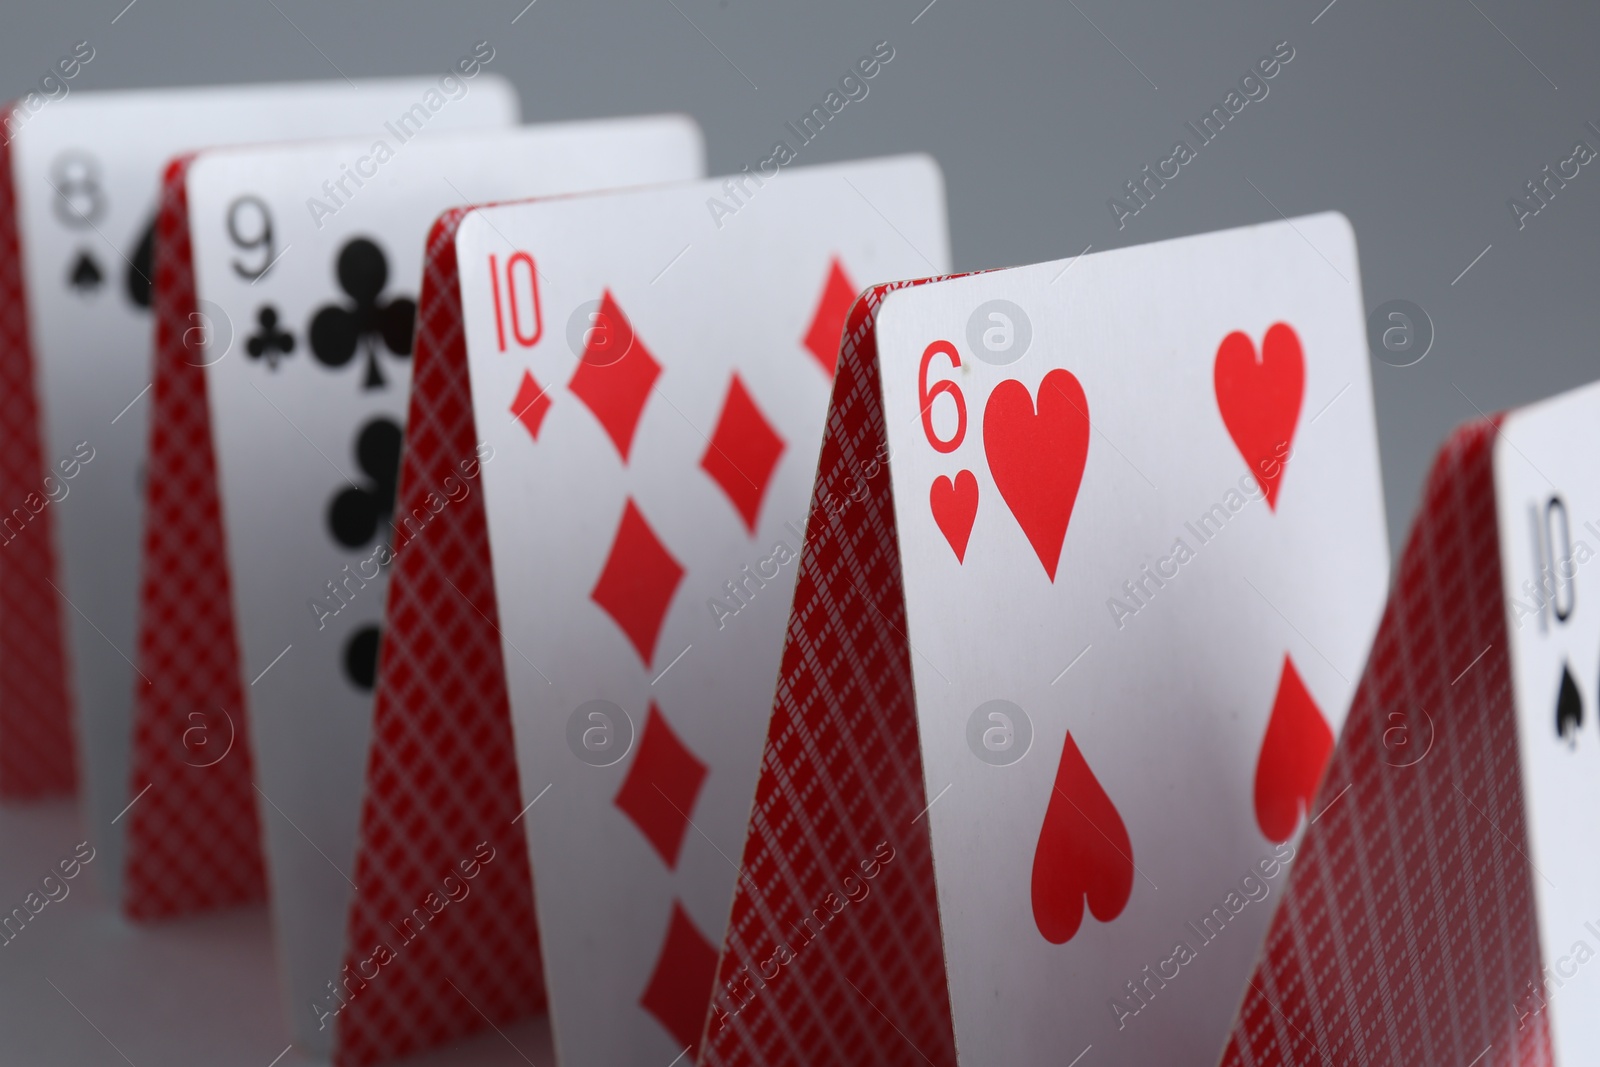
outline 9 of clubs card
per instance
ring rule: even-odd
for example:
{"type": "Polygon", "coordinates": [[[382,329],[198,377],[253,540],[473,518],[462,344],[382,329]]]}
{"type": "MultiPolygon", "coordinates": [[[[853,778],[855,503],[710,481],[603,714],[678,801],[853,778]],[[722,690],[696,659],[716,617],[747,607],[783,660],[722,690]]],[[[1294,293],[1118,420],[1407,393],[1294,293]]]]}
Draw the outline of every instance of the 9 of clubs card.
{"type": "MultiPolygon", "coordinates": [[[[430,515],[394,515],[409,388],[413,331],[426,235],[438,213],[453,204],[676,180],[701,174],[701,138],[691,120],[669,116],[443,135],[380,154],[371,139],[212,151],[192,163],[187,183],[199,307],[215,323],[205,359],[238,635],[274,908],[296,1025],[314,1042],[327,1036],[305,1009],[325,995],[324,981],[339,972],[367,753],[386,582],[393,546],[424,531],[430,515]]],[[[477,469],[492,451],[463,458],[461,477],[439,490],[448,507],[478,490],[477,469]]]]}

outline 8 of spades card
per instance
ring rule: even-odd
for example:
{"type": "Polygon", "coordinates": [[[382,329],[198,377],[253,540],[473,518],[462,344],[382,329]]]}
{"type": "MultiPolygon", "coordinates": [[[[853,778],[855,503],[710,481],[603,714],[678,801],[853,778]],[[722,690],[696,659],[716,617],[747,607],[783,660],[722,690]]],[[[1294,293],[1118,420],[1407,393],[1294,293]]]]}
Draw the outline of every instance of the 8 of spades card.
{"type": "MultiPolygon", "coordinates": [[[[151,296],[155,203],[164,165],[175,155],[209,145],[310,136],[377,134],[437,87],[431,78],[284,85],[75,93],[32,116],[11,143],[23,270],[44,454],[52,464],[86,441],[98,457],[56,512],[60,573],[51,580],[65,601],[79,738],[91,821],[111,858],[96,867],[115,886],[123,875],[122,836],[129,821],[116,819],[133,798],[129,788],[133,698],[139,679],[135,636],[151,383],[151,296]]],[[[487,73],[427,120],[426,131],[507,125],[517,120],[516,96],[505,80],[487,73]]]]}

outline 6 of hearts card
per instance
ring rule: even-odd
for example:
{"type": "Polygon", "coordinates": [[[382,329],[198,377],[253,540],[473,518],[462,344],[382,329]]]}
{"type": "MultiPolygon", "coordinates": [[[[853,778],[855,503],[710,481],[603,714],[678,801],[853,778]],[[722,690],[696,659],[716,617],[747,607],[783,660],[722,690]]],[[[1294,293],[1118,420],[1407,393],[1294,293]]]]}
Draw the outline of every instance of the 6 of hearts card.
{"type": "Polygon", "coordinates": [[[1342,216],[1321,215],[1028,267],[870,291],[847,326],[759,789],[735,900],[703,1062],[1056,1063],[1093,1050],[1118,1062],[1213,1063],[1222,1047],[1323,771],[1364,661],[1387,585],[1388,557],[1354,239],[1342,216]]]}
{"type": "MultiPolygon", "coordinates": [[[[151,686],[139,699],[133,788],[152,790],[131,815],[129,910],[160,915],[227,902],[241,872],[266,870],[291,1019],[302,1045],[327,1053],[339,1004],[326,986],[341,970],[386,581],[401,533],[420,534],[429,517],[393,514],[427,228],[451,204],[679,180],[702,173],[701,133],[686,117],[664,116],[445,134],[400,146],[369,138],[207,150],[173,165],[165,189],[176,215],[156,288],[157,318],[196,328],[164,330],[156,359],[156,406],[164,429],[151,454],[151,478],[178,491],[152,494],[140,612],[141,644],[187,651],[143,664],[151,686]],[[217,593],[196,605],[189,592],[199,587],[217,593]],[[183,876],[198,869],[223,871],[222,878],[183,876]]],[[[453,497],[476,491],[477,454],[446,491],[453,497]]]]}
{"type": "MultiPolygon", "coordinates": [[[[481,55],[462,76],[219,88],[215,87],[73,94],[30,115],[0,152],[0,331],[0,370],[16,414],[0,427],[0,498],[10,520],[0,572],[0,791],[14,795],[68,790],[80,763],[92,826],[108,857],[96,866],[119,894],[129,791],[133,706],[142,656],[168,652],[136,648],[135,607],[139,585],[144,469],[149,433],[155,211],[162,166],[175,154],[207,145],[297,137],[369,134],[400,141],[441,130],[509,125],[517,120],[517,100],[508,82],[482,69],[481,55]]],[[[197,603],[212,592],[194,590],[197,603]]]]}
{"type": "MultiPolygon", "coordinates": [[[[487,837],[498,869],[525,855],[533,875],[519,906],[534,901],[555,1042],[562,1063],[643,1063],[696,1057],[758,769],[841,326],[861,283],[942,269],[948,256],[941,179],[930,159],[901,157],[672,186],[451,212],[435,230],[423,300],[399,510],[421,507],[479,442],[494,448],[482,471],[482,492],[443,507],[398,554],[390,586],[358,880],[408,887],[361,901],[352,919],[352,946],[383,939],[437,875],[487,837]]],[[[439,1032],[478,1021],[441,980],[434,971],[405,970],[403,987],[385,972],[345,1008],[340,1025],[369,1036],[386,1025],[439,1032]]],[[[522,945],[528,933],[507,922],[469,934],[478,946],[522,945]]],[[[515,1006],[499,998],[481,1008],[490,1019],[506,1018],[515,1006]]]]}

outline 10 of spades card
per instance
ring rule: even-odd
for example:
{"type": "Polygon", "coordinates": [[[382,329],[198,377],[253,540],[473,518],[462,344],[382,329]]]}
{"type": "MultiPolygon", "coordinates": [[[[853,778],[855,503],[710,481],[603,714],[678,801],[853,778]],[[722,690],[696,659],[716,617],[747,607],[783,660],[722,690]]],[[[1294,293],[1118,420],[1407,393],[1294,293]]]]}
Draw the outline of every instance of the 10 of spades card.
{"type": "MultiPolygon", "coordinates": [[[[146,541],[147,575],[140,629],[148,643],[189,649],[189,660],[164,659],[144,665],[164,699],[141,705],[140,737],[188,734],[184,755],[141,747],[134,772],[206,830],[187,843],[130,841],[136,864],[186,868],[218,837],[248,837],[259,820],[293,1025],[309,1048],[331,1040],[326,982],[340,972],[387,576],[398,523],[418,535],[429,516],[395,516],[395,496],[409,387],[413,332],[427,228],[450,205],[690,178],[702,173],[701,134],[689,119],[667,116],[447,134],[397,147],[373,138],[208,150],[173,172],[186,200],[186,233],[198,334],[206,343],[158,353],[157,391],[199,385],[202,400],[178,411],[215,450],[215,484],[194,484],[192,446],[153,454],[151,474],[186,485],[185,506],[153,524],[146,541]],[[206,610],[172,611],[189,588],[225,590],[206,610]],[[220,500],[220,514],[192,506],[202,493],[220,500]],[[194,716],[194,708],[223,708],[223,715],[194,716]],[[200,550],[221,540],[226,557],[200,550]]],[[[444,491],[453,504],[478,488],[476,454],[444,491]]]]}
{"type": "Polygon", "coordinates": [[[1600,1046],[1600,963],[1600,853],[1600,678],[1600,532],[1600,386],[1590,386],[1511,413],[1502,422],[1494,453],[1495,492],[1526,838],[1544,968],[1543,979],[1519,994],[1516,1016],[1520,1025],[1532,1014],[1547,1014],[1557,1064],[1589,1063],[1600,1046]]]}
{"type": "MultiPolygon", "coordinates": [[[[174,154],[206,145],[292,137],[400,131],[405,139],[439,130],[508,125],[517,119],[517,103],[510,85],[476,63],[473,76],[241,87],[74,94],[31,117],[8,143],[5,179],[21,260],[8,268],[10,306],[0,360],[20,416],[4,424],[5,499],[22,499],[70,460],[78,474],[7,546],[0,587],[22,599],[8,602],[0,637],[0,749],[24,754],[40,772],[73,765],[69,731],[62,725],[47,752],[30,752],[25,740],[44,723],[64,724],[74,704],[91,824],[107,857],[96,867],[117,887],[125,870],[121,837],[138,810],[129,786],[134,698],[149,685],[137,664],[153,656],[183,657],[182,649],[137,648],[135,621],[145,489],[144,463],[151,426],[150,366],[156,199],[163,164],[174,154]]],[[[259,891],[259,865],[240,874],[259,891]]],[[[204,603],[216,590],[194,590],[195,603],[204,603]]]]}
{"type": "Polygon", "coordinates": [[[1069,1059],[1087,1047],[1121,1062],[1212,1063],[1222,1046],[1348,705],[1384,600],[1388,561],[1355,246],[1343,217],[1322,215],[1021,268],[872,291],[851,317],[818,474],[817,502],[864,486],[846,506],[813,512],[744,868],[780,872],[739,884],[710,1033],[712,1062],[813,1062],[865,1044],[884,1062],[912,1062],[906,1041],[945,1062],[1026,1064],[1069,1059]],[[829,872],[853,877],[880,837],[906,855],[843,929],[805,935],[793,924],[815,913],[829,872]],[[811,1006],[833,992],[862,1006],[824,1036],[811,1006]],[[770,1035],[804,1028],[817,1037],[784,1053],[770,1035]],[[874,962],[858,973],[841,962],[858,955],[874,962]]]}
{"type": "Polygon", "coordinates": [[[552,1022],[560,1059],[574,1063],[669,1062],[699,1045],[767,725],[841,326],[861,283],[942,269],[948,256],[940,173],[926,157],[902,157],[792,171],[758,186],[751,177],[477,210],[462,219],[455,243],[476,430],[495,452],[482,474],[500,629],[552,1022]],[[746,189],[732,218],[707,210],[741,180],[746,189]]]}
{"type": "Polygon", "coordinates": [[[1592,567],[1597,541],[1592,463],[1596,386],[1505,415],[1477,417],[1457,428],[1439,450],[1420,498],[1381,623],[1286,888],[1231,1029],[1224,1066],[1288,1062],[1477,1062],[1497,1065],[1594,1063],[1593,961],[1600,938],[1596,913],[1594,683],[1596,662],[1592,567]]]}

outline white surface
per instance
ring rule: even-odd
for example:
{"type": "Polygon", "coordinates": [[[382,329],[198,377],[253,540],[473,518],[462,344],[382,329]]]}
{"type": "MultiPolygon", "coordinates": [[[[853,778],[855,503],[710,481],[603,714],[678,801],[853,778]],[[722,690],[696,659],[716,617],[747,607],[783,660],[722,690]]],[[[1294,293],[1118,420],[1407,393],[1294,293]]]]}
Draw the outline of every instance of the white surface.
{"type": "MultiPolygon", "coordinates": [[[[140,574],[144,464],[148,445],[152,315],[127,299],[123,283],[140,238],[154,215],[164,166],[172,156],[211,144],[362,133],[386,137],[385,124],[436,91],[436,78],[411,79],[73,94],[31,118],[13,141],[13,162],[37,386],[40,390],[45,464],[52,466],[85,440],[97,453],[55,509],[62,573],[56,580],[72,606],[65,608],[85,791],[105,855],[97,875],[120,885],[123,823],[110,822],[129,801],[137,591],[140,574]],[[66,152],[95,159],[104,196],[89,222],[57,208],[52,169],[66,152]],[[65,286],[70,266],[85,248],[98,260],[107,283],[93,295],[76,294],[65,286]]],[[[517,121],[518,103],[509,83],[493,74],[479,74],[459,99],[447,101],[422,126],[423,131],[506,125],[517,121]]]]}
{"type": "Polygon", "coordinates": [[[1504,595],[1510,644],[1531,878],[1537,903],[1544,987],[1522,991],[1507,1020],[1549,1012],[1556,1062],[1566,1067],[1600,1063],[1600,881],[1600,712],[1595,678],[1600,666],[1600,470],[1600,388],[1592,385],[1510,414],[1494,446],[1495,484],[1504,595]],[[1568,667],[1583,704],[1582,724],[1564,740],[1556,731],[1556,711],[1563,667],[1568,667]],[[1551,501],[1560,501],[1551,513],[1551,540],[1545,544],[1545,516],[1551,501]]]}
{"type": "Polygon", "coordinates": [[[829,376],[803,344],[835,254],[856,286],[941,270],[948,260],[941,178],[926,156],[784,171],[719,224],[706,203],[727,197],[720,180],[659,190],[485,209],[464,220],[457,242],[478,433],[497,450],[483,474],[524,800],[548,790],[526,814],[553,1022],[563,1061],[572,1064],[669,1063],[684,1050],[639,1004],[678,901],[714,948],[722,942],[770,714],[796,567],[789,561],[720,627],[707,603],[765,559],[780,541],[797,551],[810,496],[830,385],[829,376]],[[579,363],[565,332],[571,312],[609,289],[641,342],[663,368],[643,413],[626,466],[591,411],[566,387],[579,363]],[[632,764],[653,701],[684,744],[709,766],[675,869],[670,871],[634,824],[612,803],[632,764]],[[590,600],[628,498],[687,572],[672,600],[648,668],[616,623],[590,600]],[[786,443],[752,534],[719,486],[700,467],[735,372],[786,443]],[[539,264],[545,333],[531,350],[498,351],[485,257],[521,247],[539,264]],[[635,752],[609,768],[585,766],[567,747],[568,716],[592,698],[613,701],[632,719],[635,752]],[[550,406],[536,444],[508,411],[525,370],[549,390],[550,406]]]}
{"type": "MultiPolygon", "coordinates": [[[[1215,1064],[1286,874],[1204,945],[1188,931],[1275,850],[1257,827],[1253,797],[1256,762],[1287,652],[1337,735],[1385,601],[1388,560],[1355,242],[1342,216],[1322,215],[918,286],[887,295],[877,328],[927,795],[957,1045],[963,1064],[1063,1064],[1092,1044],[1095,1063],[1215,1064]],[[1019,379],[1034,398],[1047,371],[1059,366],[1080,379],[1092,420],[1086,467],[1053,584],[996,488],[984,451],[984,402],[1002,379],[1019,379]],[[1106,924],[1086,912],[1074,938],[1051,945],[1035,926],[1030,889],[1036,846],[1068,730],[1127,826],[1136,872],[1126,909],[1106,924]],[[1220,416],[1212,374],[1219,342],[1239,329],[1259,348],[1268,326],[1283,320],[1299,334],[1306,366],[1304,399],[1274,513],[1260,499],[1246,503],[1206,543],[1198,545],[1187,524],[1237,490],[1248,469],[1220,416]],[[953,341],[963,357],[959,371],[936,359],[931,377],[955,380],[966,396],[966,439],[948,455],[933,451],[920,424],[917,377],[923,349],[937,338],[953,341]],[[1033,748],[1012,766],[989,766],[969,751],[965,727],[975,708],[997,697],[1015,702],[1032,718],[1033,748]],[[967,340],[967,319],[982,302],[1003,296],[1032,318],[1032,347],[1005,367],[978,360],[967,340]],[[930,515],[929,485],[964,468],[977,476],[980,500],[964,563],[960,565],[930,515]],[[1195,554],[1119,631],[1106,602],[1182,538],[1195,554]],[[1197,953],[1121,1030],[1110,1002],[1160,963],[1183,938],[1197,953]]],[[[940,399],[933,414],[941,436],[954,434],[953,405],[940,399]]]]}
{"type": "MultiPolygon", "coordinates": [[[[91,871],[106,855],[100,851],[59,903],[48,904],[0,954],[0,1061],[40,1067],[86,1067],[127,1062],[143,1067],[211,1067],[220,1063],[253,1067],[324,1067],[325,1063],[293,1047],[280,1008],[277,970],[264,908],[235,909],[192,920],[147,926],[128,923],[110,909],[91,871]]],[[[87,837],[74,807],[63,803],[0,810],[0,907],[19,907],[43,876],[87,837]]],[[[552,1063],[547,1021],[541,1017],[483,1033],[400,1063],[407,1067],[508,1067],[552,1063]]]]}
{"type": "MultiPolygon", "coordinates": [[[[365,346],[342,367],[327,368],[311,354],[310,323],[321,307],[354,303],[337,282],[336,262],[347,241],[361,236],[384,251],[389,278],[379,300],[419,299],[426,237],[441,210],[459,204],[698,177],[703,171],[701,135],[690,119],[671,116],[440,135],[403,146],[385,163],[359,162],[371,149],[371,139],[210,151],[193,164],[187,181],[200,306],[218,319],[205,359],[244,681],[258,787],[271,801],[257,804],[266,839],[272,901],[288,984],[285,1009],[307,1047],[324,1048],[332,1030],[317,1030],[312,1009],[341,970],[374,695],[353,685],[343,669],[346,642],[357,630],[382,622],[388,572],[376,547],[396,541],[387,521],[359,548],[347,548],[332,537],[327,516],[333,496],[352,485],[371,484],[356,460],[356,437],[371,418],[405,425],[412,363],[377,345],[385,386],[364,389],[365,346]],[[244,196],[256,197],[272,217],[278,262],[254,282],[234,269],[242,258],[252,275],[269,257],[242,253],[227,228],[230,206],[244,196]],[[246,353],[260,307],[273,307],[295,346],[274,368],[246,353]],[[331,215],[308,209],[312,199],[329,204],[322,183],[353,167],[376,171],[331,215]]],[[[438,490],[458,502],[480,488],[477,479],[438,490]]]]}

